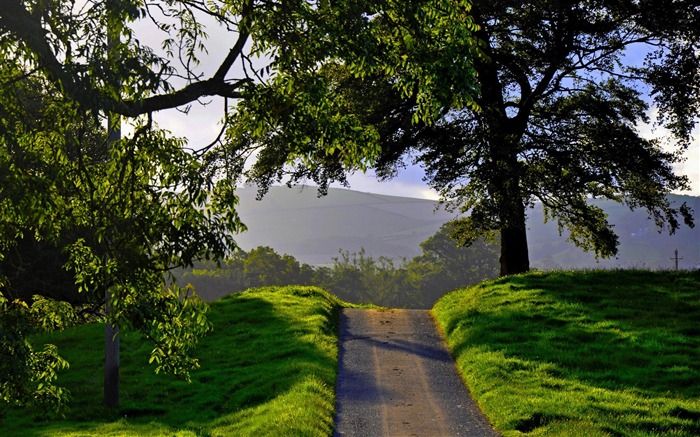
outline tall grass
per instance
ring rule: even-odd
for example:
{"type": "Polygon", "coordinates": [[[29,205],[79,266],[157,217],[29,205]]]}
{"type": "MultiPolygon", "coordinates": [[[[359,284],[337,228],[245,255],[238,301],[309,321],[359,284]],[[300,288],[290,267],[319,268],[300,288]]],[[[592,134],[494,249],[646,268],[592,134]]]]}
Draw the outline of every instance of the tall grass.
{"type": "Polygon", "coordinates": [[[239,435],[244,436],[327,436],[333,431],[334,389],[337,364],[337,312],[343,302],[316,287],[290,287],[256,289],[226,297],[211,304],[209,315],[215,329],[198,346],[201,368],[193,372],[191,384],[165,375],[155,375],[147,362],[149,354],[148,345],[132,333],[122,332],[121,361],[121,406],[114,411],[101,408],[103,359],[103,325],[90,325],[55,333],[39,340],[58,344],[61,354],[71,362],[70,370],[61,375],[61,381],[72,393],[72,406],[64,418],[44,419],[41,411],[13,410],[0,420],[0,435],[17,436],[47,435],[154,436],[168,435],[191,436],[239,435]]]}
{"type": "Polygon", "coordinates": [[[524,435],[586,436],[700,436],[700,272],[588,271],[536,273],[495,280],[449,294],[438,301],[433,311],[442,328],[467,384],[494,426],[506,436],[524,435]]]}

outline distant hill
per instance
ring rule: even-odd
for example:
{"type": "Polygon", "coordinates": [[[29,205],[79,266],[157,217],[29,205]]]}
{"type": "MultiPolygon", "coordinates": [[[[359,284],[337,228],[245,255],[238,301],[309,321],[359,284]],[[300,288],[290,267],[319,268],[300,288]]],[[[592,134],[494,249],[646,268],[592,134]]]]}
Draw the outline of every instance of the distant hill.
{"type": "MultiPolygon", "coordinates": [[[[262,201],[256,201],[256,188],[241,188],[236,192],[240,198],[239,213],[249,230],[235,237],[242,249],[249,250],[258,246],[271,246],[278,252],[293,255],[301,262],[316,265],[329,264],[341,249],[356,253],[362,248],[375,257],[386,256],[396,259],[414,257],[421,253],[420,244],[437,231],[442,224],[455,217],[430,200],[382,195],[342,189],[329,189],[328,195],[318,198],[315,187],[272,187],[262,201]]],[[[528,235],[532,267],[545,269],[552,268],[627,267],[673,268],[674,250],[678,248],[681,268],[689,268],[700,263],[700,224],[691,230],[684,226],[672,237],[666,232],[659,234],[654,224],[643,210],[632,212],[626,207],[610,201],[595,201],[608,212],[620,238],[620,256],[616,259],[596,261],[594,256],[583,252],[558,234],[556,223],[543,224],[543,215],[540,206],[528,211],[528,235]]],[[[688,203],[700,218],[700,197],[672,196],[672,202],[688,203]]]]}
{"type": "Polygon", "coordinates": [[[242,188],[237,191],[240,201],[238,210],[242,220],[248,226],[248,231],[237,236],[236,240],[243,249],[248,250],[258,246],[271,246],[278,252],[293,255],[301,262],[316,265],[331,263],[333,257],[338,255],[340,249],[356,252],[363,248],[375,257],[386,256],[398,259],[402,257],[411,258],[422,253],[419,244],[435,233],[442,224],[456,216],[438,208],[436,202],[429,200],[365,193],[342,189],[329,189],[328,196],[318,197],[315,187],[293,188],[273,187],[260,202],[256,200],[257,190],[253,188],[242,188]]]}

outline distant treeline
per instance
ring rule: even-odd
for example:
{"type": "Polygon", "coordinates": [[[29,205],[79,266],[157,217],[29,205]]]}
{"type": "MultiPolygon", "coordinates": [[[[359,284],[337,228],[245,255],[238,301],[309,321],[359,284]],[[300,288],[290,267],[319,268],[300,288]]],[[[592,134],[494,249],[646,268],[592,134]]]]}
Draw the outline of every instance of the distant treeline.
{"type": "Polygon", "coordinates": [[[240,251],[219,266],[213,263],[203,263],[176,275],[182,286],[190,282],[204,300],[213,300],[222,296],[250,288],[271,285],[313,285],[320,286],[347,301],[358,303],[371,303],[382,306],[412,308],[430,308],[437,299],[448,291],[480,282],[485,279],[497,277],[498,271],[498,245],[480,239],[467,247],[459,247],[451,237],[452,225],[448,222],[437,233],[421,244],[422,254],[412,259],[397,263],[387,257],[374,257],[362,250],[356,253],[341,250],[330,266],[317,267],[300,263],[291,255],[279,254],[269,247],[258,247],[248,252],[240,251]]]}

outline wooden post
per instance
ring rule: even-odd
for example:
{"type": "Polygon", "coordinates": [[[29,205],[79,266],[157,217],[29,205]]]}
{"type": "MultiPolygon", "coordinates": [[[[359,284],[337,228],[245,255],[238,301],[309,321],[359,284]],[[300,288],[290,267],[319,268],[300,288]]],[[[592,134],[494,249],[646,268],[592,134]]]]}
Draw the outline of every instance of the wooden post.
{"type": "MultiPolygon", "coordinates": [[[[105,358],[104,381],[104,406],[112,408],[118,407],[119,403],[120,364],[120,346],[119,327],[108,322],[105,331],[105,358]]],[[[106,310],[107,314],[111,313],[112,309],[109,301],[111,294],[108,289],[106,293],[106,310]]]]}

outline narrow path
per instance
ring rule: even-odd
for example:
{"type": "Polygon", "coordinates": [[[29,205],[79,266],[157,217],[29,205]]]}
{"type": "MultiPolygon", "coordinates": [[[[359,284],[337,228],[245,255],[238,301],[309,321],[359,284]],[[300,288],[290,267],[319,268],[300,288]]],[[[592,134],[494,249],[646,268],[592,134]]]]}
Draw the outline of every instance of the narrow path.
{"type": "Polygon", "coordinates": [[[428,311],[410,310],[368,310],[346,309],[341,313],[339,370],[336,393],[337,399],[335,425],[335,436],[464,436],[475,437],[498,436],[473,401],[458,374],[454,361],[445,346],[428,311]]]}

